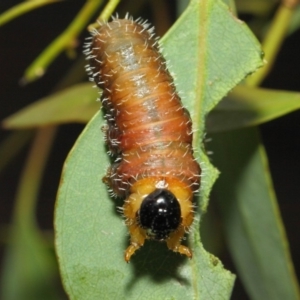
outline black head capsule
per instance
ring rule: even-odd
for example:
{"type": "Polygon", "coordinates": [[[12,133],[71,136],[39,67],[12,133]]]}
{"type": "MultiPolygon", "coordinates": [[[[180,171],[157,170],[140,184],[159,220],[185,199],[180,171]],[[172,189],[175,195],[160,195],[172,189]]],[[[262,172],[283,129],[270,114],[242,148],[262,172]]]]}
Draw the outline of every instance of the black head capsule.
{"type": "Polygon", "coordinates": [[[157,240],[163,240],[167,239],[170,233],[176,230],[179,226],[181,222],[181,212],[180,205],[174,194],[169,191],[165,189],[156,189],[156,190],[143,199],[140,209],[138,212],[138,218],[139,224],[142,228],[146,229],[148,237],[157,240]]]}

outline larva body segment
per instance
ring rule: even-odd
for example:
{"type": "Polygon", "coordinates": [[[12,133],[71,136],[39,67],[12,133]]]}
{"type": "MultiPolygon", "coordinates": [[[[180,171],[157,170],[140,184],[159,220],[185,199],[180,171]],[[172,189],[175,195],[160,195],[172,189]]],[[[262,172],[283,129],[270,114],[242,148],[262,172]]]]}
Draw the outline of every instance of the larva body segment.
{"type": "Polygon", "coordinates": [[[112,190],[115,195],[126,198],[124,206],[124,213],[131,237],[131,245],[126,249],[125,260],[129,261],[132,254],[143,245],[145,239],[165,240],[170,249],[192,257],[190,249],[180,244],[181,239],[192,223],[194,214],[192,201],[193,193],[199,189],[200,183],[200,168],[193,156],[192,141],[192,123],[188,111],[183,107],[174,85],[173,80],[166,67],[165,60],[159,52],[157,40],[147,28],[147,24],[127,19],[115,19],[111,22],[103,24],[94,34],[92,43],[87,51],[90,64],[90,72],[95,82],[103,91],[101,99],[106,115],[107,124],[106,133],[106,139],[110,152],[117,159],[110,167],[104,180],[112,190]]]}

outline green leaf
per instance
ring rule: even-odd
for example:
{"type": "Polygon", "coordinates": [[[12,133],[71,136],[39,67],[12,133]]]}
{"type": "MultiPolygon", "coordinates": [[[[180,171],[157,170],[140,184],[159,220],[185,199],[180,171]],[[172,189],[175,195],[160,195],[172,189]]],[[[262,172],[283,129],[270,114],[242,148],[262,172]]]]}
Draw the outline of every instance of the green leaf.
{"type": "MultiPolygon", "coordinates": [[[[222,264],[214,257],[205,252],[198,239],[197,245],[191,247],[195,255],[191,261],[168,250],[165,244],[149,242],[132,258],[129,265],[124,262],[124,251],[128,244],[128,234],[116,207],[121,204],[109,199],[106,187],[100,182],[105,173],[105,166],[109,164],[109,158],[105,152],[103,143],[99,137],[101,124],[104,124],[101,116],[97,114],[82,134],[66,163],[63,176],[63,184],[60,189],[55,218],[56,238],[56,246],[59,257],[59,262],[65,288],[71,299],[140,299],[142,294],[144,299],[163,299],[167,298],[182,299],[190,299],[197,297],[220,299],[228,299],[231,293],[233,276],[228,272],[223,270],[222,264]]],[[[195,231],[195,238],[199,239],[195,231]]]]}
{"type": "MultiPolygon", "coordinates": [[[[181,20],[184,18],[186,22],[176,22],[162,40],[167,59],[172,59],[170,65],[170,70],[175,72],[175,82],[179,92],[182,97],[185,104],[197,123],[204,123],[204,116],[234,87],[248,75],[256,71],[259,67],[263,66],[262,56],[262,52],[258,42],[247,27],[245,23],[235,17],[221,1],[201,1],[195,0],[183,14],[181,20]],[[201,104],[201,111],[194,109],[199,107],[191,100],[196,99],[199,106],[201,104]],[[201,115],[196,117],[202,120],[195,119],[196,113],[201,115]]],[[[203,125],[200,128],[200,134],[203,134],[203,125]]]]}
{"type": "Polygon", "coordinates": [[[251,299],[280,299],[294,300],[299,299],[299,290],[291,259],[287,240],[276,200],[269,173],[266,155],[259,139],[257,129],[253,128],[213,134],[211,146],[214,153],[213,158],[216,165],[222,172],[220,177],[217,181],[214,189],[224,220],[223,224],[231,254],[238,270],[238,274],[243,281],[251,299]]]}
{"type": "Polygon", "coordinates": [[[206,124],[208,132],[219,132],[251,126],[258,125],[284,115],[300,108],[300,94],[295,92],[281,91],[271,90],[260,88],[249,87],[244,85],[240,85],[235,88],[226,98],[217,105],[213,111],[208,115],[206,124]]]}
{"type": "Polygon", "coordinates": [[[90,87],[93,86],[89,83],[82,83],[84,84],[79,84],[58,92],[40,100],[35,102],[22,110],[3,120],[2,126],[8,129],[20,129],[45,126],[50,125],[76,122],[87,123],[99,108],[99,103],[95,102],[99,91],[90,87]]]}
{"type": "Polygon", "coordinates": [[[209,1],[192,1],[188,8],[163,39],[164,53],[172,63],[171,68],[177,75],[176,83],[185,104],[192,113],[198,131],[194,136],[203,171],[201,192],[198,200],[199,218],[194,223],[194,229],[190,235],[189,242],[194,254],[193,260],[189,260],[168,250],[166,245],[149,241],[132,259],[129,265],[124,262],[123,255],[129,241],[127,230],[117,212],[117,206],[123,203],[111,201],[101,179],[106,172],[105,168],[110,162],[100,137],[100,128],[103,120],[98,113],[87,126],[70,153],[65,165],[57,201],[55,218],[56,238],[56,247],[65,288],[71,299],[168,299],[230,299],[234,276],[223,268],[221,262],[203,249],[199,234],[199,220],[207,205],[210,190],[218,172],[212,167],[200,146],[204,131],[204,117],[222,97],[247,75],[262,65],[260,49],[256,41],[243,23],[235,18],[221,1],[209,1]]]}

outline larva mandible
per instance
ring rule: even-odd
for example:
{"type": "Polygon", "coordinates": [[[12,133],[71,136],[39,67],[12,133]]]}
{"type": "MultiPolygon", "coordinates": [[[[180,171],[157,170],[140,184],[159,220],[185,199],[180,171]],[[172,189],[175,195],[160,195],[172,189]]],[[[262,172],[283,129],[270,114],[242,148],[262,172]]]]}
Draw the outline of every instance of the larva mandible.
{"type": "Polygon", "coordinates": [[[125,259],[127,263],[136,250],[143,246],[145,239],[152,239],[160,241],[166,241],[168,248],[192,258],[192,253],[189,248],[181,244],[181,240],[190,227],[194,219],[193,202],[193,196],[200,186],[200,167],[193,155],[192,142],[192,125],[189,113],[182,105],[180,98],[177,93],[171,76],[167,69],[165,60],[160,53],[157,39],[146,22],[134,21],[130,18],[114,19],[108,23],[102,23],[99,29],[93,32],[92,42],[87,45],[86,54],[90,64],[87,68],[92,80],[104,91],[101,98],[107,123],[105,130],[106,134],[106,141],[110,152],[117,160],[110,166],[103,180],[109,187],[114,195],[126,199],[123,206],[123,211],[131,238],[131,242],[125,253],[125,259]]]}

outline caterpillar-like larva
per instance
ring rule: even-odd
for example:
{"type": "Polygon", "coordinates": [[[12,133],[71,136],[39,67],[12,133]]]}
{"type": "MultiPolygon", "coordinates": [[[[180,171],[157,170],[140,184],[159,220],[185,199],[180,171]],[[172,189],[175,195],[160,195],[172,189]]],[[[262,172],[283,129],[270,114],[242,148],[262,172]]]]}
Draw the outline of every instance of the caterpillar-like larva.
{"type": "Polygon", "coordinates": [[[125,259],[127,263],[136,250],[143,246],[145,239],[152,239],[160,241],[166,241],[168,248],[192,258],[192,253],[189,248],[181,244],[181,240],[190,227],[194,219],[193,202],[193,196],[200,186],[200,167],[193,155],[192,142],[192,125],[189,113],[183,106],[177,93],[171,76],[167,69],[165,60],[160,53],[157,38],[154,37],[153,29],[148,29],[149,25],[144,22],[125,18],[101,24],[100,28],[94,31],[92,42],[87,45],[86,53],[90,63],[88,70],[94,82],[104,91],[101,98],[107,123],[106,131],[106,141],[110,152],[116,159],[107,172],[104,181],[116,196],[125,198],[123,211],[131,238],[131,242],[125,253],[125,259]]]}

